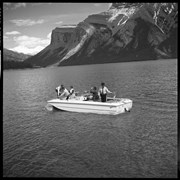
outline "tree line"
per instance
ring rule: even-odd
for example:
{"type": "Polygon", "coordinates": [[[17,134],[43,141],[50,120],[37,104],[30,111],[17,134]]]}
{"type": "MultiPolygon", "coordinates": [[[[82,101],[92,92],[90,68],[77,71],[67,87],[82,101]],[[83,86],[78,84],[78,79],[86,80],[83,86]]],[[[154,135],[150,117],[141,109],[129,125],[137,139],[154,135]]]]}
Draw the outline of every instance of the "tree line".
{"type": "Polygon", "coordinates": [[[20,69],[29,68],[33,68],[32,64],[25,62],[10,61],[3,61],[3,69],[20,69]]]}

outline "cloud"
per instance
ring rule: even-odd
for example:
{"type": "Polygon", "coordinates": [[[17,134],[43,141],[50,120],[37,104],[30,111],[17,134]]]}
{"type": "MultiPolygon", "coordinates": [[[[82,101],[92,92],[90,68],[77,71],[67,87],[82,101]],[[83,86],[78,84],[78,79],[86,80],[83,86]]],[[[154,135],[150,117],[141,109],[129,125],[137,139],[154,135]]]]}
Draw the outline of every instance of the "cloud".
{"type": "Polygon", "coordinates": [[[15,3],[14,8],[15,9],[19,8],[20,7],[26,7],[26,3],[15,3]]]}
{"type": "Polygon", "coordinates": [[[45,39],[34,37],[29,37],[31,36],[22,35],[24,36],[14,37],[14,41],[19,45],[25,46],[31,48],[36,47],[34,46],[38,46],[42,45],[40,46],[45,46],[49,44],[49,39],[45,39]]]}
{"type": "Polygon", "coordinates": [[[31,3],[32,6],[45,5],[50,5],[54,3],[31,3]]]}
{"type": "Polygon", "coordinates": [[[72,25],[70,24],[67,24],[65,25],[59,26],[59,28],[74,28],[78,26],[73,24],[72,25]]]}
{"type": "Polygon", "coordinates": [[[48,39],[51,39],[51,36],[52,32],[50,32],[47,36],[48,39]]]}
{"type": "Polygon", "coordinates": [[[15,35],[22,34],[20,32],[16,31],[10,31],[12,32],[7,32],[4,34],[9,35],[15,35]]]}
{"type": "Polygon", "coordinates": [[[22,46],[18,46],[14,48],[12,48],[9,50],[15,51],[19,53],[22,53],[30,55],[34,55],[38,53],[45,48],[42,46],[37,46],[33,48],[29,48],[22,46]]]}
{"type": "Polygon", "coordinates": [[[3,3],[4,6],[9,6],[13,3],[3,3]]]}
{"type": "Polygon", "coordinates": [[[9,9],[9,6],[13,3],[3,3],[3,10],[5,11],[9,9]]]}
{"type": "Polygon", "coordinates": [[[62,24],[64,22],[62,21],[58,21],[60,22],[56,22],[55,24],[62,24]]]}
{"type": "Polygon", "coordinates": [[[42,39],[43,38],[32,37],[24,35],[22,36],[14,37],[14,40],[17,46],[13,48],[11,48],[11,50],[26,54],[30,54],[32,55],[36,54],[46,47],[46,46],[50,44],[50,38],[42,39]]]}
{"type": "Polygon", "coordinates": [[[8,37],[7,36],[3,36],[3,39],[8,39],[8,37]]]}
{"type": "Polygon", "coordinates": [[[17,26],[32,26],[37,24],[41,24],[44,23],[44,20],[42,19],[35,21],[36,20],[26,19],[22,20],[24,19],[13,19],[15,20],[11,20],[9,21],[13,23],[17,26]]]}
{"type": "Polygon", "coordinates": [[[109,3],[108,6],[109,9],[112,5],[112,3],[109,3]]]}
{"type": "Polygon", "coordinates": [[[99,3],[94,3],[93,5],[96,7],[100,7],[102,5],[99,3]]]}
{"type": "Polygon", "coordinates": [[[16,9],[22,7],[26,7],[27,3],[5,3],[4,2],[3,7],[5,10],[10,9],[16,9]]]}

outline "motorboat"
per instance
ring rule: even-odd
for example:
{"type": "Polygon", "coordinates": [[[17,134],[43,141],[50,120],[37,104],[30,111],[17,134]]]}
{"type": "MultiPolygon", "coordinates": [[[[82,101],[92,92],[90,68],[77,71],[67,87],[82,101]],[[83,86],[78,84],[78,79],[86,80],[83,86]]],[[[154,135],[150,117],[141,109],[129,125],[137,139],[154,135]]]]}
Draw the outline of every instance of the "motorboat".
{"type": "Polygon", "coordinates": [[[108,97],[106,102],[96,101],[91,100],[87,100],[84,96],[77,96],[74,98],[66,100],[62,100],[58,98],[47,101],[49,105],[53,106],[55,108],[59,109],[63,111],[67,111],[85,113],[89,113],[104,114],[115,115],[129,111],[132,107],[132,100],[123,98],[114,98],[108,97]]]}

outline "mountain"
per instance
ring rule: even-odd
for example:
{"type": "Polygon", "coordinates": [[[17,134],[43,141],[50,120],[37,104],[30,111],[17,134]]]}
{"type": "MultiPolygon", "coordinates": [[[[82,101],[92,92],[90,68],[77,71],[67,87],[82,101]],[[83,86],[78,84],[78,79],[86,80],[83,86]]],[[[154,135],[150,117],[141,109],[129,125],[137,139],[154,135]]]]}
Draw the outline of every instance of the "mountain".
{"type": "Polygon", "coordinates": [[[31,57],[26,60],[28,62],[32,64],[32,65],[45,67],[46,66],[54,64],[58,62],[59,60],[60,59],[64,57],[68,51],[68,47],[72,46],[71,45],[71,41],[73,38],[73,33],[76,26],[74,25],[70,25],[72,26],[65,26],[61,28],[56,28],[52,31],[51,36],[51,40],[50,45],[49,45],[44,49],[34,56],[31,57]]]}
{"type": "Polygon", "coordinates": [[[27,55],[22,53],[15,52],[11,50],[9,50],[5,48],[3,48],[3,61],[21,61],[21,62],[30,57],[31,57],[31,55],[27,55]]]}
{"type": "Polygon", "coordinates": [[[177,58],[177,35],[178,13],[178,8],[177,3],[113,3],[111,7],[105,12],[88,16],[83,22],[81,22],[76,26],[57,28],[52,31],[51,41],[50,45],[36,55],[27,59],[26,61],[39,66],[57,65],[61,66],[68,65],[92,64],[121,62],[126,61],[152,60],[163,58],[177,58]]]}
{"type": "Polygon", "coordinates": [[[27,62],[25,62],[23,61],[30,57],[32,56],[24,54],[23,53],[19,53],[9,50],[5,48],[3,48],[3,69],[11,69],[26,68],[30,68],[33,66],[27,62]]]}

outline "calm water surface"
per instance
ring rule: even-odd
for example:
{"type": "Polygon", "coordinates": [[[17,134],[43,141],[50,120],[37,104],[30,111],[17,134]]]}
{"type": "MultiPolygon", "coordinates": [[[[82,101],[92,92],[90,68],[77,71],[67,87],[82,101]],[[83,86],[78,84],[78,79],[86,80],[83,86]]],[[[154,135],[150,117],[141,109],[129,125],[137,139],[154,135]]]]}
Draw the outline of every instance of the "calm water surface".
{"type": "Polygon", "coordinates": [[[161,177],[166,178],[172,178],[177,177],[177,60],[173,59],[171,60],[165,60],[111,64],[82,66],[61,67],[27,70],[8,70],[3,72],[3,177],[98,177],[139,178],[144,177],[157,178],[161,177]],[[121,97],[128,98],[133,100],[133,107],[131,112],[114,116],[110,115],[104,115],[64,112],[56,110],[50,111],[46,110],[47,101],[56,97],[55,87],[61,83],[68,87],[72,84],[76,91],[82,92],[95,85],[99,87],[101,80],[105,82],[111,91],[115,91],[117,97],[121,97]]]}

